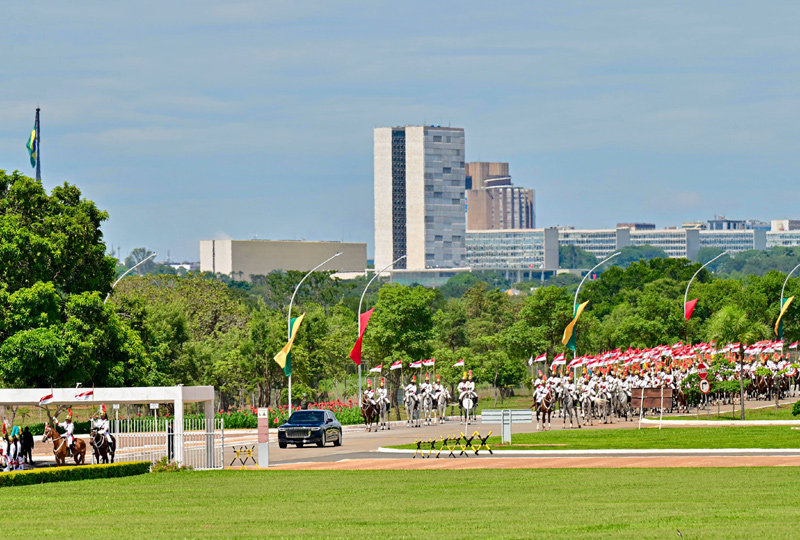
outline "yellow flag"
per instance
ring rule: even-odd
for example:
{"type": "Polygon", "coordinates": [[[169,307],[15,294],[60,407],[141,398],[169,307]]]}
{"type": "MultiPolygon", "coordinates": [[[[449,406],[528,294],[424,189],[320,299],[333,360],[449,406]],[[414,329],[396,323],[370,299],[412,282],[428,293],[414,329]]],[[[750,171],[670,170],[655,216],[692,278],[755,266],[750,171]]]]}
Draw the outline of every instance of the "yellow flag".
{"type": "Polygon", "coordinates": [[[574,318],[568,325],[565,329],[564,334],[562,341],[562,344],[567,345],[572,337],[574,333],[574,327],[583,311],[590,301],[586,301],[578,306],[574,318]]]}
{"type": "Polygon", "coordinates": [[[794,295],[785,300],[774,328],[776,334],[780,333],[779,332],[779,327],[781,320],[785,313],[788,309],[794,298],[794,295]]]}
{"type": "Polygon", "coordinates": [[[288,356],[290,352],[299,328],[304,318],[305,314],[304,312],[300,317],[294,319],[291,329],[291,334],[287,344],[275,355],[274,360],[278,363],[281,368],[285,370],[288,356]]]}

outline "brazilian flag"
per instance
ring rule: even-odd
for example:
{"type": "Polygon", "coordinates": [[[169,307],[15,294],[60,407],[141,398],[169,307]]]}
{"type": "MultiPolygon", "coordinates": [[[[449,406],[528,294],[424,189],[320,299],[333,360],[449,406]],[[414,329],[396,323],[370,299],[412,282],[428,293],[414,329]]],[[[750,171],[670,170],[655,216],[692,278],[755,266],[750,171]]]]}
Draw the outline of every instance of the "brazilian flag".
{"type": "Polygon", "coordinates": [[[588,301],[576,306],[573,319],[565,329],[563,338],[562,339],[562,344],[566,345],[569,349],[573,351],[573,355],[576,351],[576,339],[575,326],[580,316],[589,302],[588,301]]]}
{"type": "Polygon", "coordinates": [[[794,299],[794,296],[782,299],[781,310],[777,321],[775,327],[775,332],[778,336],[778,340],[783,340],[783,318],[786,312],[794,299]]]}
{"type": "Polygon", "coordinates": [[[30,158],[31,165],[34,169],[36,167],[37,157],[37,126],[35,124],[26,145],[30,158]]]}

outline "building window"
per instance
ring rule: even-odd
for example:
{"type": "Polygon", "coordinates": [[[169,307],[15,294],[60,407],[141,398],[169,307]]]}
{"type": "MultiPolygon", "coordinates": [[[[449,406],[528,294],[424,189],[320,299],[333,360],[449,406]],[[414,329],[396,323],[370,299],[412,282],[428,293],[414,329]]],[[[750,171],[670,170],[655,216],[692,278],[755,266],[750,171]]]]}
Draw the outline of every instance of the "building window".
{"type": "Polygon", "coordinates": [[[443,173],[446,174],[451,173],[452,170],[451,167],[444,167],[443,169],[443,173]]]}
{"type": "Polygon", "coordinates": [[[437,135],[434,135],[433,138],[433,142],[442,142],[442,137],[437,135]]]}

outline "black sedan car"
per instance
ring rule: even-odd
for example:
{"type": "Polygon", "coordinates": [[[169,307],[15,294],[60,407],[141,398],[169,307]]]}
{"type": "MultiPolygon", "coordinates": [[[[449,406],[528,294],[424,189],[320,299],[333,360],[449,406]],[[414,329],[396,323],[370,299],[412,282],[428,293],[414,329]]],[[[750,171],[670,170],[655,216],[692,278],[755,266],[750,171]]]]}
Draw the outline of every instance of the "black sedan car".
{"type": "Polygon", "coordinates": [[[342,442],[342,426],[331,411],[316,409],[294,411],[286,422],[278,428],[278,443],[280,448],[286,448],[288,444],[294,444],[301,449],[305,444],[316,443],[317,446],[322,447],[328,442],[333,442],[334,446],[340,446],[342,442]]]}

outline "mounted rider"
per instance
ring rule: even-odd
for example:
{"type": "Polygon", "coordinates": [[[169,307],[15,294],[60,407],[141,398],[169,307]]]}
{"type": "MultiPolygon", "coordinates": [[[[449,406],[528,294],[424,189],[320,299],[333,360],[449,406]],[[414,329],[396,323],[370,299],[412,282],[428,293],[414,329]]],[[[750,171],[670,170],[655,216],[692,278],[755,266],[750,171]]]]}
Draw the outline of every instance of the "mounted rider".
{"type": "Polygon", "coordinates": [[[420,390],[421,398],[423,399],[427,396],[432,396],[433,391],[433,387],[430,381],[430,375],[426,372],[425,380],[420,386],[420,390]]]}
{"type": "Polygon", "coordinates": [[[108,418],[106,408],[104,404],[101,404],[100,411],[100,417],[93,420],[92,424],[93,428],[97,430],[105,439],[108,445],[111,445],[112,443],[110,432],[110,422],[108,418]]]}
{"type": "Polygon", "coordinates": [[[467,382],[467,374],[466,372],[467,371],[463,372],[462,378],[458,385],[457,384],[457,389],[459,393],[459,403],[463,398],[464,394],[466,390],[467,382]]]}
{"type": "Polygon", "coordinates": [[[54,425],[65,430],[64,436],[67,441],[68,456],[72,456],[74,451],[74,446],[75,442],[74,431],[75,427],[72,418],[73,414],[71,408],[69,408],[67,416],[64,422],[59,423],[57,417],[52,418],[54,425]]]}
{"type": "Polygon", "coordinates": [[[411,381],[409,383],[404,389],[405,397],[405,402],[412,401],[418,401],[417,391],[416,376],[412,375],[411,381]]]}
{"type": "Polygon", "coordinates": [[[385,378],[381,377],[379,389],[375,392],[375,396],[377,399],[378,404],[384,403],[389,406],[388,392],[385,386],[385,378]]]}
{"type": "Polygon", "coordinates": [[[439,397],[443,393],[444,389],[441,383],[441,376],[437,374],[436,377],[436,381],[433,385],[433,399],[434,403],[438,403],[439,397]]]}
{"type": "Polygon", "coordinates": [[[364,392],[364,399],[373,405],[377,404],[374,398],[375,394],[374,390],[372,388],[371,379],[368,378],[366,382],[367,382],[367,387],[364,392]]]}

